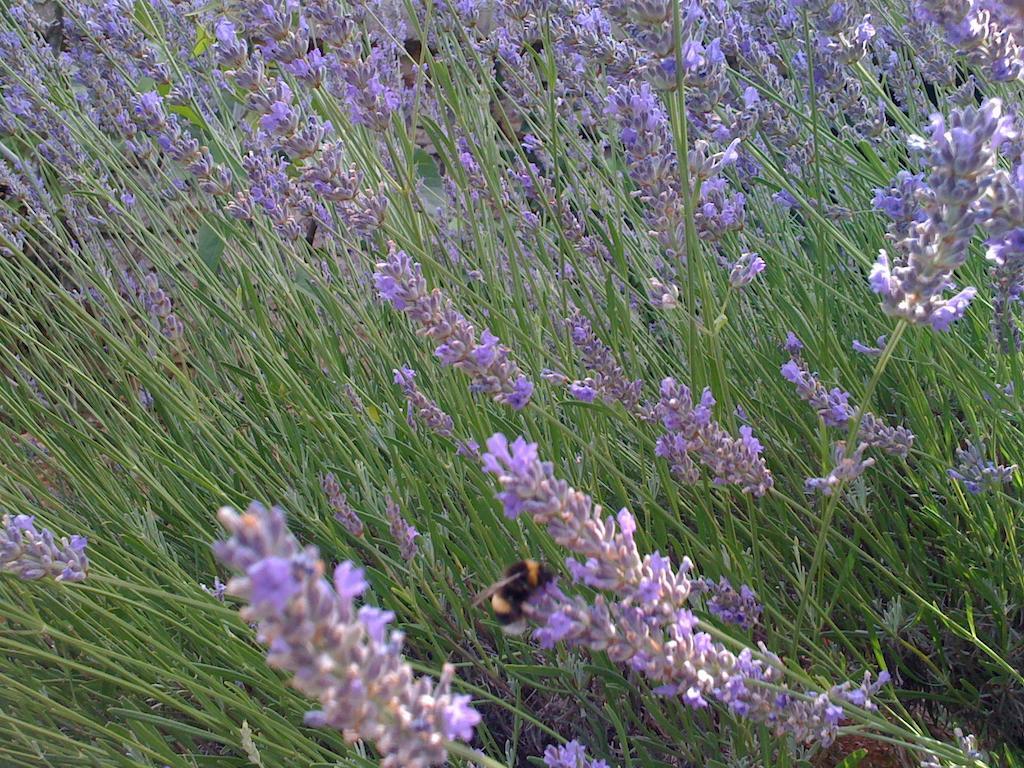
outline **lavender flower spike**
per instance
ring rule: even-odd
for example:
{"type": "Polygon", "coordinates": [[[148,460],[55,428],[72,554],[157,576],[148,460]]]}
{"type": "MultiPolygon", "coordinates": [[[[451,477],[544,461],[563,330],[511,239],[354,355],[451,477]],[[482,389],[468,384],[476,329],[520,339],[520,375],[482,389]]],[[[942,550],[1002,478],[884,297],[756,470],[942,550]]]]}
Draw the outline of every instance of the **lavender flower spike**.
{"type": "Polygon", "coordinates": [[[849,403],[849,393],[838,388],[827,390],[820,381],[817,374],[811,372],[805,362],[800,357],[793,357],[779,369],[783,377],[795,385],[798,396],[810,404],[822,418],[826,426],[845,428],[854,413],[849,403]]]}
{"type": "Polygon", "coordinates": [[[391,496],[385,496],[386,516],[388,520],[390,533],[398,544],[402,558],[407,561],[413,560],[418,551],[416,540],[420,535],[418,531],[402,517],[401,509],[391,496]]]}
{"type": "Polygon", "coordinates": [[[417,373],[406,365],[394,372],[394,382],[401,388],[407,399],[407,423],[415,431],[417,420],[423,423],[429,430],[442,437],[452,438],[454,433],[454,423],[452,417],[446,413],[433,401],[421,392],[416,385],[414,379],[417,373]]]}
{"type": "Polygon", "coordinates": [[[584,367],[593,375],[571,383],[568,390],[575,398],[587,402],[592,402],[598,396],[606,403],[620,402],[623,407],[643,420],[650,420],[653,415],[651,406],[641,402],[644,380],[630,381],[616,361],[612,352],[595,334],[589,320],[577,311],[566,320],[572,343],[579,351],[584,367]]]}
{"type": "Polygon", "coordinates": [[[773,487],[774,479],[761,454],[763,447],[746,424],[740,427],[740,438],[735,438],[710,417],[715,401],[709,389],[704,389],[699,405],[693,406],[690,389],[669,377],[662,381],[660,399],[655,411],[667,431],[656,442],[656,455],[667,458],[674,474],[683,482],[694,483],[700,476],[693,461],[694,456],[713,473],[715,484],[738,484],[743,492],[760,497],[773,487]]]}
{"type": "Polygon", "coordinates": [[[979,494],[986,491],[998,490],[1004,485],[1012,481],[1012,477],[1017,467],[1013,465],[1005,466],[985,459],[986,448],[984,443],[969,443],[965,449],[956,449],[957,466],[948,470],[948,476],[963,483],[967,491],[973,494],[979,494]]]}
{"type": "Polygon", "coordinates": [[[333,510],[335,519],[350,533],[357,537],[362,537],[364,533],[364,527],[361,519],[349,503],[346,496],[342,491],[335,475],[329,472],[321,476],[321,488],[327,497],[329,504],[333,510]]]}
{"type": "Polygon", "coordinates": [[[809,478],[805,482],[805,488],[808,493],[819,492],[826,496],[830,496],[844,483],[854,480],[875,463],[874,458],[864,458],[863,453],[869,446],[863,443],[859,444],[850,457],[845,456],[845,444],[842,440],[833,444],[833,458],[835,465],[826,477],[809,478]]]}
{"type": "Polygon", "coordinates": [[[952,273],[966,260],[969,244],[976,225],[984,221],[984,200],[994,184],[997,152],[999,145],[1014,136],[1011,117],[1002,115],[1002,103],[997,99],[987,99],[979,109],[967,108],[951,112],[948,122],[940,115],[933,115],[929,138],[914,137],[911,148],[924,150],[931,170],[924,185],[915,194],[922,208],[910,225],[897,224],[889,231],[896,241],[897,259],[891,262],[888,252],[882,251],[870,275],[871,288],[881,296],[884,312],[916,324],[928,324],[937,330],[946,330],[952,322],[961,317],[977,291],[971,286],[948,298],[943,295],[953,286],[952,273]]]}
{"type": "Polygon", "coordinates": [[[58,581],[76,582],[85,580],[87,574],[88,562],[85,551],[87,541],[85,537],[76,534],[69,539],[63,536],[58,543],[52,531],[46,528],[39,530],[35,527],[33,516],[25,515],[10,516],[5,514],[0,522],[0,572],[13,573],[25,580],[34,580],[50,577],[58,581]]]}
{"type": "Polygon", "coordinates": [[[258,622],[258,639],[269,647],[267,661],[271,666],[293,672],[292,684],[304,694],[318,699],[324,709],[306,714],[307,725],[339,729],[349,743],[361,740],[373,742],[381,755],[381,768],[427,768],[444,764],[447,759],[446,741],[469,740],[481,716],[469,705],[470,696],[451,694],[454,669],[447,664],[438,682],[415,676],[401,654],[402,633],[387,629],[395,615],[368,605],[356,608],[355,601],[368,587],[363,571],[347,561],[335,567],[332,584],[324,576],[325,567],[315,546],[302,548],[287,528],[283,511],[253,502],[244,515],[224,507],[217,516],[231,537],[213,544],[216,557],[239,574],[228,583],[228,592],[249,603],[241,612],[243,620],[258,622]]]}
{"type": "Polygon", "coordinates": [[[543,757],[544,763],[547,768],[609,768],[607,761],[591,759],[587,756],[585,747],[574,739],[563,746],[550,745],[546,748],[543,757]]]}
{"type": "Polygon", "coordinates": [[[718,582],[708,578],[701,580],[700,585],[707,594],[707,607],[709,612],[721,620],[749,630],[757,623],[763,610],[755,592],[748,585],[741,585],[738,592],[726,577],[722,576],[718,582]]]}
{"type": "Polygon", "coordinates": [[[635,541],[636,521],[627,509],[607,518],[590,497],[554,476],[552,463],[540,461],[536,445],[519,438],[511,443],[500,433],[490,437],[482,461],[485,471],[497,476],[502,490],[497,494],[510,518],[526,513],[546,528],[555,542],[585,559],[583,563],[571,557],[566,563],[574,579],[602,592],[590,603],[580,596],[569,597],[552,583],[523,606],[529,618],[543,625],[534,634],[543,646],[560,642],[605,652],[611,660],[628,665],[659,684],[656,692],[679,697],[690,707],[704,707],[715,699],[742,716],[767,725],[780,735],[789,733],[800,741],[829,744],[836,734],[845,702],[873,710],[870,698],[888,678],[884,673],[872,684],[868,676],[860,688],[853,690],[850,683],[834,686],[826,693],[797,694],[784,688],[781,662],[762,646],[760,659],[749,648],[736,655],[700,629],[700,622],[686,606],[692,594],[701,591],[687,575],[692,565],[685,557],[679,568],[658,553],[640,555],[635,541]]]}
{"type": "Polygon", "coordinates": [[[392,245],[386,261],[377,263],[374,279],[380,297],[408,316],[418,327],[418,333],[438,343],[434,353],[444,364],[455,366],[472,378],[471,390],[490,394],[496,401],[520,410],[528,403],[533,391],[533,384],[509,358],[510,350],[499,343],[499,339],[485,329],[478,343],[475,328],[437,288],[428,292],[420,265],[392,245]]]}

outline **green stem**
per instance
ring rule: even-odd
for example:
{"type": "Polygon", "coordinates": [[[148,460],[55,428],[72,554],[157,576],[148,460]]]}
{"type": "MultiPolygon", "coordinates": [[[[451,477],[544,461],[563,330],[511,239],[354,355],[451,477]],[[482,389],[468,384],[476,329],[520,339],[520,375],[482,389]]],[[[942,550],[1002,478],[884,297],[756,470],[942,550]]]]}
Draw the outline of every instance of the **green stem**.
{"type": "MultiPolygon", "coordinates": [[[[820,591],[820,585],[822,562],[826,542],[837,505],[843,489],[843,481],[833,489],[826,503],[823,512],[814,551],[804,587],[804,594],[798,614],[792,641],[792,654],[796,654],[805,616],[809,606],[815,601],[807,597],[816,598],[820,591]]],[[[874,370],[850,424],[842,458],[848,459],[855,451],[854,444],[866,408],[908,324],[906,320],[900,320],[896,326],[876,364],[874,370]]]]}
{"type": "Polygon", "coordinates": [[[468,746],[458,742],[447,742],[446,747],[447,751],[451,754],[472,762],[484,768],[509,768],[506,764],[499,762],[468,746]]]}
{"type": "MultiPolygon", "coordinates": [[[[669,100],[669,109],[680,176],[679,183],[684,206],[684,223],[686,258],[686,281],[689,318],[688,365],[693,387],[700,388],[706,380],[706,375],[703,356],[698,352],[698,331],[696,285],[695,277],[700,275],[699,255],[700,247],[694,224],[694,191],[691,187],[688,157],[688,123],[686,115],[685,90],[682,62],[682,28],[681,11],[678,3],[673,3],[673,37],[675,68],[675,97],[669,100]]],[[[707,297],[702,290],[701,300],[707,308],[707,297]]]]}

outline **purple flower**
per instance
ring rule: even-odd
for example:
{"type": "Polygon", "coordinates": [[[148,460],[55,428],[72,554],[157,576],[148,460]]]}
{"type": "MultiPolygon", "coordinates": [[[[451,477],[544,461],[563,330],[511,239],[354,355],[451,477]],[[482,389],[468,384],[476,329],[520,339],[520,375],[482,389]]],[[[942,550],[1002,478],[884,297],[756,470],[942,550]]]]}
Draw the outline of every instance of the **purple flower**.
{"type": "Polygon", "coordinates": [[[792,358],[780,368],[782,376],[795,385],[798,395],[813,406],[827,426],[845,428],[854,412],[849,404],[849,393],[837,388],[827,391],[820,381],[817,374],[810,371],[802,359],[792,358]]]}
{"type": "Polygon", "coordinates": [[[480,721],[480,715],[470,705],[471,697],[467,695],[456,695],[451,697],[451,701],[447,707],[442,710],[442,727],[445,738],[450,741],[460,740],[467,741],[472,739],[475,727],[480,721]]]}
{"type": "Polygon", "coordinates": [[[472,439],[460,440],[456,441],[457,446],[456,451],[457,455],[473,459],[478,460],[480,456],[480,447],[478,443],[472,439]]]}
{"type": "Polygon", "coordinates": [[[407,423],[415,430],[417,422],[424,424],[429,430],[442,437],[452,438],[454,434],[454,420],[434,402],[419,390],[414,381],[416,374],[414,370],[407,366],[394,371],[394,382],[402,388],[407,400],[407,423]]]}
{"type": "Polygon", "coordinates": [[[570,394],[576,399],[588,403],[593,403],[597,395],[597,391],[591,378],[587,380],[572,382],[568,387],[570,394]]]}
{"type": "Polygon", "coordinates": [[[364,526],[358,514],[349,503],[334,474],[329,472],[321,476],[321,488],[327,497],[329,504],[333,510],[335,519],[350,533],[357,537],[362,537],[364,533],[364,526]]]}
{"type": "Polygon", "coordinates": [[[283,611],[288,602],[299,589],[299,584],[292,574],[292,564],[289,559],[280,557],[268,557],[258,561],[248,568],[246,572],[251,584],[250,599],[256,611],[267,609],[279,613],[283,611]]]}
{"type": "Polygon", "coordinates": [[[1024,308],[1024,163],[1017,168],[1012,181],[1008,174],[1002,174],[995,197],[1000,200],[1002,210],[996,211],[991,220],[993,235],[988,241],[988,249],[986,254],[993,286],[993,316],[991,324],[992,332],[997,348],[1002,354],[1011,354],[1024,348],[1024,334],[1022,330],[1021,315],[1024,308]]]}
{"type": "MultiPolygon", "coordinates": [[[[844,447],[833,447],[836,465],[826,477],[809,478],[805,483],[807,491],[819,491],[829,495],[842,483],[858,476],[874,463],[874,459],[862,459],[862,453],[868,448],[877,448],[888,454],[904,458],[908,456],[914,440],[914,434],[904,427],[893,427],[877,416],[869,412],[864,412],[858,425],[857,448],[852,456],[844,458],[844,447]]],[[[846,429],[855,410],[849,401],[850,394],[836,387],[827,391],[816,373],[812,373],[798,353],[781,366],[781,376],[795,385],[798,396],[812,406],[822,419],[826,426],[846,429]]]]}
{"type": "Polygon", "coordinates": [[[775,483],[761,454],[763,447],[753,435],[751,426],[741,426],[739,439],[733,437],[711,418],[715,401],[709,388],[704,388],[699,405],[693,406],[690,389],[684,385],[678,385],[673,378],[665,378],[661,385],[661,397],[655,411],[668,433],[660,437],[656,445],[656,454],[669,460],[673,472],[681,482],[694,483],[699,477],[693,458],[713,472],[715,484],[738,484],[743,492],[759,497],[765,494],[775,483]]]}
{"type": "Polygon", "coordinates": [[[968,491],[973,494],[999,490],[1005,485],[1011,482],[1017,465],[1000,465],[985,458],[985,443],[968,443],[967,448],[956,450],[957,466],[948,470],[948,476],[961,482],[968,491]]]}
{"type": "Polygon", "coordinates": [[[648,280],[648,289],[647,296],[652,306],[659,309],[672,309],[679,306],[679,300],[680,292],[677,285],[670,283],[667,284],[653,277],[648,280]]]}
{"type": "Polygon", "coordinates": [[[200,584],[200,588],[216,600],[223,603],[226,592],[226,584],[220,580],[219,576],[215,576],[212,587],[210,587],[204,584],[200,584]]]}
{"type": "Polygon", "coordinates": [[[904,177],[899,184],[914,183],[913,197],[920,209],[912,215],[900,211],[890,228],[890,236],[895,244],[895,259],[882,250],[870,274],[869,281],[872,289],[882,297],[884,312],[916,324],[927,324],[942,332],[962,316],[977,290],[969,286],[948,299],[943,295],[953,287],[952,273],[967,259],[968,246],[976,226],[984,220],[989,198],[998,178],[996,160],[999,144],[1015,135],[1011,118],[1002,114],[1002,103],[997,99],[988,99],[977,109],[971,107],[953,110],[947,120],[940,115],[932,116],[928,138],[916,137],[911,142],[911,147],[924,153],[930,170],[924,183],[920,186],[904,177]]]}
{"type": "Polygon", "coordinates": [[[585,747],[581,744],[574,740],[562,746],[549,745],[545,750],[543,757],[544,763],[547,768],[609,768],[608,763],[602,760],[595,760],[587,757],[585,747]]]}
{"type": "Polygon", "coordinates": [[[876,462],[871,458],[863,458],[863,454],[868,445],[861,443],[849,457],[845,455],[845,442],[839,441],[833,445],[833,455],[834,465],[829,474],[824,477],[809,478],[805,482],[805,488],[808,493],[819,492],[826,496],[830,496],[842,485],[859,477],[864,471],[876,462]]]}
{"type": "MultiPolygon", "coordinates": [[[[634,517],[624,510],[614,517],[604,515],[601,506],[554,475],[552,463],[540,461],[536,446],[520,438],[511,443],[500,433],[489,438],[482,463],[486,471],[496,475],[502,490],[497,494],[508,514],[528,513],[537,524],[546,527],[555,542],[581,558],[567,561],[572,575],[600,593],[591,604],[579,596],[568,596],[552,583],[524,604],[525,615],[539,625],[536,638],[545,646],[560,642],[605,652],[611,660],[627,665],[651,679],[662,695],[677,695],[691,707],[701,707],[716,699],[743,716],[771,727],[778,734],[791,734],[800,741],[830,743],[838,730],[835,713],[851,688],[850,683],[834,687],[826,694],[777,693],[760,683],[782,686],[781,662],[762,648],[761,658],[755,660],[749,648],[736,656],[706,633],[686,605],[692,595],[701,591],[687,576],[692,566],[686,558],[678,568],[657,553],[642,556],[636,548],[634,517]]],[[[864,707],[873,708],[869,698],[878,687],[865,687],[864,707]]],[[[752,593],[740,593],[739,600],[753,600],[752,593]]]]}
{"type": "Polygon", "coordinates": [[[914,433],[902,426],[891,426],[871,412],[865,412],[862,416],[857,438],[859,442],[873,448],[877,448],[890,455],[904,458],[908,456],[915,438],[914,433]]]}
{"type": "Polygon", "coordinates": [[[355,567],[350,561],[345,561],[336,566],[333,576],[334,587],[339,597],[343,600],[350,600],[361,595],[368,587],[363,569],[355,567]]]}
{"type": "Polygon", "coordinates": [[[798,357],[804,348],[804,346],[800,339],[790,330],[787,334],[786,339],[783,345],[783,349],[792,357],[798,357]]]}
{"type": "Polygon", "coordinates": [[[421,534],[402,517],[400,508],[391,496],[385,496],[386,517],[389,523],[389,529],[393,539],[398,543],[401,556],[404,560],[409,561],[415,557],[418,551],[416,540],[421,534]]]}
{"type": "Polygon", "coordinates": [[[47,577],[60,581],[73,582],[83,581],[87,576],[88,560],[85,554],[87,539],[82,536],[63,537],[58,541],[50,528],[36,529],[34,516],[22,515],[12,516],[5,514],[0,521],[0,571],[12,573],[24,580],[35,580],[47,577]]]}
{"type": "Polygon", "coordinates": [[[382,768],[427,768],[444,764],[447,759],[446,742],[451,739],[468,740],[480,719],[465,696],[450,693],[455,669],[446,665],[437,684],[426,677],[416,677],[402,656],[402,634],[387,629],[394,615],[366,605],[356,610],[354,600],[368,588],[362,570],[346,562],[335,568],[333,586],[323,575],[325,568],[315,547],[302,548],[288,530],[281,509],[268,509],[254,502],[243,516],[226,507],[217,516],[231,537],[213,544],[217,558],[240,575],[229,580],[228,591],[251,605],[242,609],[242,619],[259,621],[258,637],[268,648],[267,663],[293,674],[292,683],[300,692],[318,699],[324,709],[306,714],[307,725],[338,729],[349,743],[362,739],[373,743],[380,754],[382,768]]]}
{"type": "Polygon", "coordinates": [[[881,335],[876,341],[876,346],[866,345],[854,338],[851,345],[853,351],[872,357],[876,357],[881,355],[886,344],[886,335],[881,335]]]}
{"type": "Polygon", "coordinates": [[[472,378],[471,390],[489,394],[498,402],[519,410],[527,405],[533,393],[533,383],[523,375],[517,365],[509,359],[510,350],[487,330],[481,335],[482,343],[477,344],[475,328],[438,289],[428,293],[420,265],[392,245],[387,260],[377,264],[374,280],[380,297],[408,316],[418,327],[419,334],[430,338],[438,344],[434,353],[443,363],[460,369],[472,378]]]}
{"type": "Polygon", "coordinates": [[[738,626],[747,630],[751,629],[758,621],[763,608],[753,590],[748,585],[741,585],[740,590],[735,590],[728,579],[723,576],[718,582],[705,578],[699,583],[708,596],[707,601],[708,611],[721,620],[738,626]]]}
{"type": "Polygon", "coordinates": [[[766,265],[765,261],[756,253],[744,253],[740,257],[730,268],[729,282],[733,288],[741,288],[750,284],[755,278],[760,273],[765,269],[766,265]]]}
{"type": "Polygon", "coordinates": [[[572,396],[585,402],[593,402],[598,396],[607,404],[618,402],[628,411],[644,420],[649,420],[652,416],[651,405],[641,402],[644,380],[629,380],[615,359],[612,350],[597,337],[588,319],[578,312],[566,319],[571,341],[580,354],[584,368],[592,376],[571,383],[569,387],[572,396]]]}

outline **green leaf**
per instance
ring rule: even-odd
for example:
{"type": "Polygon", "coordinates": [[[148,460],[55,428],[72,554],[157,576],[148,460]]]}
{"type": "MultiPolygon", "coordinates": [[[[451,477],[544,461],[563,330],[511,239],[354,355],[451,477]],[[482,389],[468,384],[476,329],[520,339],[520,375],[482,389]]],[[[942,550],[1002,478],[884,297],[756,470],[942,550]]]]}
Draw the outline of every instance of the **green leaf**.
{"type": "Polygon", "coordinates": [[[147,3],[138,0],[134,5],[133,14],[136,21],[141,28],[148,34],[154,36],[158,36],[158,31],[149,10],[147,3]]]}
{"type": "Polygon", "coordinates": [[[847,755],[835,768],[856,768],[863,760],[867,755],[867,749],[861,748],[847,755]]]}
{"type": "Polygon", "coordinates": [[[215,38],[205,28],[200,26],[197,30],[197,39],[192,51],[193,56],[199,56],[205,52],[215,42],[215,38]]]}
{"type": "Polygon", "coordinates": [[[185,105],[173,105],[168,107],[168,111],[184,118],[197,128],[204,130],[208,127],[205,122],[196,110],[189,106],[185,105]]]}
{"type": "Polygon", "coordinates": [[[204,223],[199,229],[197,236],[197,245],[199,256],[212,272],[218,272],[220,265],[225,246],[225,242],[217,232],[208,224],[204,223]]]}

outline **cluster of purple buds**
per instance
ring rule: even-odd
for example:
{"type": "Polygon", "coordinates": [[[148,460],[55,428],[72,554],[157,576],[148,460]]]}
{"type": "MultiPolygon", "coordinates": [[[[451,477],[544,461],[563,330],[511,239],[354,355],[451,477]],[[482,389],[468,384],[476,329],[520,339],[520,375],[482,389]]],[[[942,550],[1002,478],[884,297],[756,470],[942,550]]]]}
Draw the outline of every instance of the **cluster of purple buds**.
{"type": "Polygon", "coordinates": [[[377,263],[374,279],[380,297],[408,316],[418,327],[418,333],[437,343],[435,354],[443,363],[463,371],[472,378],[471,390],[491,395],[495,401],[519,410],[528,403],[533,392],[533,384],[510,358],[510,350],[499,342],[498,338],[485,329],[478,343],[475,328],[438,289],[428,291],[420,265],[392,245],[386,261],[377,263]]]}
{"type": "MultiPolygon", "coordinates": [[[[808,492],[820,492],[827,496],[846,483],[858,477],[876,462],[871,458],[864,458],[865,449],[876,448],[889,455],[906,458],[912,447],[915,435],[903,426],[892,426],[871,412],[863,412],[858,425],[856,446],[852,452],[848,450],[845,442],[837,440],[832,449],[834,466],[826,476],[806,479],[805,487],[808,492]]],[[[794,384],[798,396],[813,407],[826,427],[846,429],[855,414],[855,409],[850,403],[849,393],[837,387],[827,391],[817,373],[811,372],[802,355],[803,343],[790,331],[783,346],[791,358],[781,366],[780,372],[784,378],[794,384]]]]}
{"type": "Polygon", "coordinates": [[[722,621],[738,626],[746,630],[752,629],[759,620],[763,607],[754,591],[747,585],[741,585],[738,592],[726,577],[722,576],[717,582],[707,577],[694,583],[694,587],[705,593],[705,601],[708,611],[722,621]]]}
{"type": "Polygon", "coordinates": [[[648,206],[645,212],[647,224],[663,249],[668,264],[685,263],[687,255],[685,236],[685,206],[680,188],[679,171],[668,115],[653,89],[647,83],[639,84],[632,82],[610,91],[605,112],[617,121],[631,180],[637,185],[640,200],[648,206]]]}
{"type": "Polygon", "coordinates": [[[805,488],[808,493],[820,492],[824,496],[831,496],[837,489],[859,477],[865,470],[874,465],[874,458],[864,458],[863,453],[869,446],[864,443],[859,443],[851,455],[847,455],[845,441],[837,441],[832,448],[833,467],[826,476],[808,478],[805,482],[805,488]]]}
{"type": "Polygon", "coordinates": [[[394,382],[401,388],[407,399],[407,422],[412,429],[416,429],[417,421],[422,423],[432,432],[442,437],[452,438],[454,434],[454,422],[451,416],[443,411],[438,405],[419,390],[414,381],[415,371],[407,366],[394,370],[394,382]]]}
{"type": "Polygon", "coordinates": [[[608,762],[602,760],[589,758],[586,753],[586,747],[574,740],[562,746],[551,745],[546,748],[543,757],[544,763],[547,768],[609,768],[608,762]]]}
{"type": "Polygon", "coordinates": [[[589,320],[578,311],[566,319],[570,339],[580,355],[584,368],[590,375],[583,379],[568,382],[568,390],[574,398],[589,403],[599,399],[607,404],[618,402],[629,412],[644,420],[650,420],[653,416],[653,409],[649,404],[641,402],[644,383],[642,379],[629,380],[615,359],[612,350],[597,337],[589,320]]]}
{"type": "Polygon", "coordinates": [[[971,443],[965,448],[956,450],[957,466],[948,470],[949,477],[962,482],[967,491],[973,494],[978,494],[988,491],[1000,490],[1003,486],[1011,482],[1017,465],[1000,465],[985,458],[985,443],[971,443]]]}
{"type": "MultiPolygon", "coordinates": [[[[360,190],[362,176],[345,161],[341,142],[329,140],[334,132],[332,124],[316,115],[303,116],[297,97],[281,74],[290,74],[312,90],[323,84],[351,108],[355,122],[363,122],[363,113],[357,105],[368,98],[377,105],[381,88],[380,78],[373,75],[376,65],[361,60],[357,47],[353,47],[354,24],[337,4],[327,0],[306,5],[297,19],[290,9],[244,15],[242,31],[231,20],[221,19],[214,28],[217,40],[215,50],[225,78],[241,90],[247,109],[255,115],[258,127],[245,146],[249,151],[243,164],[249,180],[248,188],[239,192],[228,208],[231,215],[249,221],[257,210],[262,210],[281,234],[294,240],[314,225],[332,226],[334,213],[356,235],[369,238],[378,228],[388,208],[382,187],[375,191],[360,190]],[[251,35],[258,44],[250,51],[239,31],[251,35]],[[354,89],[347,79],[369,78],[362,89],[354,89]],[[320,48],[325,42],[338,47],[325,55],[320,48]]],[[[369,58],[376,63],[382,53],[375,48],[369,58]]]]}
{"type": "MultiPolygon", "coordinates": [[[[202,190],[213,195],[228,195],[232,188],[232,176],[229,168],[215,163],[208,148],[202,145],[183,129],[180,118],[174,114],[168,114],[164,107],[164,98],[154,90],[136,96],[133,102],[133,109],[136,122],[150,135],[155,136],[157,144],[165,154],[185,168],[197,181],[202,190]]],[[[138,154],[143,155],[148,153],[145,147],[138,146],[138,154]]]]}
{"type": "Polygon", "coordinates": [[[339,729],[349,744],[361,740],[373,743],[380,754],[382,768],[427,768],[444,764],[447,758],[446,742],[470,739],[481,716],[469,705],[470,696],[451,694],[454,669],[447,665],[436,683],[427,677],[416,677],[402,655],[402,633],[388,629],[395,614],[366,605],[356,608],[355,601],[368,587],[363,570],[346,561],[335,567],[332,583],[324,577],[325,567],[315,546],[302,547],[287,528],[283,511],[253,502],[243,516],[226,507],[217,516],[231,537],[213,544],[217,558],[238,574],[229,581],[227,591],[249,604],[241,610],[242,619],[258,623],[258,640],[268,646],[267,662],[273,667],[293,673],[292,684],[305,695],[318,699],[323,709],[306,714],[306,725],[339,729]]]}
{"type": "Polygon", "coordinates": [[[826,426],[842,428],[846,427],[853,414],[853,410],[849,403],[849,393],[836,387],[828,391],[820,380],[817,373],[811,372],[802,357],[794,356],[780,368],[782,377],[794,384],[799,397],[810,404],[822,419],[826,426]]]}
{"type": "Polygon", "coordinates": [[[718,177],[701,184],[699,199],[694,212],[694,222],[699,236],[702,240],[710,242],[721,240],[725,234],[743,229],[745,222],[745,212],[746,196],[741,192],[728,194],[726,178],[718,177]]]}
{"type": "Polygon", "coordinates": [[[754,436],[750,425],[740,426],[740,438],[734,438],[722,426],[712,419],[712,411],[715,401],[710,389],[705,388],[697,405],[693,403],[690,389],[669,377],[661,382],[661,397],[654,411],[667,431],[657,441],[655,454],[668,460],[673,474],[683,483],[696,483],[700,477],[694,457],[712,472],[715,484],[738,484],[743,492],[760,498],[774,485],[773,477],[762,456],[763,446],[754,436]]]}
{"type": "MultiPolygon", "coordinates": [[[[646,223],[662,248],[667,264],[685,263],[687,256],[685,195],[692,192],[683,189],[678,160],[668,116],[657,95],[648,84],[633,82],[612,89],[606,101],[605,113],[617,121],[631,180],[636,184],[640,201],[644,203],[646,223]]],[[[700,185],[698,199],[694,201],[694,224],[698,236],[705,241],[718,241],[726,234],[743,228],[745,220],[745,196],[741,193],[730,194],[721,171],[738,160],[737,141],[733,141],[720,151],[712,152],[707,141],[699,140],[689,152],[689,159],[695,163],[693,176],[700,185]]]]}
{"type": "Polygon", "coordinates": [[[155,272],[150,272],[144,276],[141,294],[142,303],[155,322],[159,323],[163,335],[172,341],[180,339],[184,332],[184,325],[174,312],[171,297],[160,287],[159,278],[155,272]]]}
{"type": "Polygon", "coordinates": [[[399,546],[400,554],[404,560],[411,561],[416,555],[418,551],[418,545],[416,540],[420,535],[416,528],[407,522],[402,516],[400,507],[389,494],[385,499],[385,505],[386,517],[388,521],[390,534],[399,546]]]}
{"type": "Polygon", "coordinates": [[[826,694],[800,694],[785,688],[781,662],[762,648],[758,659],[749,648],[736,655],[699,628],[701,623],[686,606],[691,596],[704,590],[687,576],[692,566],[687,558],[678,568],[658,553],[640,555],[635,542],[636,520],[626,508],[609,518],[589,497],[556,477],[551,463],[540,461],[536,445],[519,438],[511,443],[500,433],[489,438],[482,460],[484,470],[497,476],[501,489],[498,495],[507,516],[514,518],[524,513],[546,528],[554,541],[584,559],[567,558],[567,566],[573,579],[601,592],[591,604],[578,595],[570,597],[552,583],[523,606],[529,618],[540,625],[534,635],[547,648],[559,642],[605,652],[613,662],[625,664],[659,684],[657,693],[680,697],[689,707],[704,707],[715,699],[740,715],[768,725],[779,735],[790,734],[802,741],[828,744],[835,737],[846,703],[871,710],[870,698],[888,678],[883,673],[873,685],[867,676],[863,685],[855,689],[848,683],[834,687],[826,694]]]}
{"type": "Polygon", "coordinates": [[[659,309],[673,309],[679,306],[680,291],[678,286],[673,283],[664,283],[656,277],[653,277],[648,279],[648,299],[652,306],[659,309]]]}
{"type": "Polygon", "coordinates": [[[1024,345],[1021,323],[1021,313],[1024,301],[1024,163],[1018,163],[1012,170],[996,169],[986,203],[988,237],[986,258],[989,263],[993,287],[993,310],[992,329],[997,348],[1001,353],[1010,354],[1020,351],[1024,345]]]}
{"type": "Polygon", "coordinates": [[[984,68],[987,75],[996,81],[1005,82],[1018,80],[1024,72],[1024,53],[1018,15],[1004,9],[1013,3],[988,3],[975,0],[913,0],[912,9],[918,21],[934,24],[942,30],[947,42],[971,63],[984,68]]]}
{"type": "Polygon", "coordinates": [[[351,506],[336,477],[333,473],[328,472],[321,477],[321,488],[326,496],[335,518],[348,532],[357,537],[362,537],[364,533],[364,525],[356,510],[351,506]]]}
{"type": "Polygon", "coordinates": [[[757,253],[745,252],[734,262],[729,266],[729,283],[732,288],[739,289],[746,287],[766,268],[766,263],[757,253]]]}
{"type": "Polygon", "coordinates": [[[946,299],[943,294],[953,286],[952,273],[966,260],[968,247],[976,226],[984,220],[985,200],[993,184],[998,147],[1014,135],[1012,119],[1002,115],[1002,103],[997,99],[988,99],[978,108],[966,108],[952,111],[947,122],[941,115],[933,115],[929,138],[914,137],[911,146],[924,152],[929,174],[914,195],[921,209],[908,220],[902,212],[892,233],[898,258],[893,262],[886,251],[882,250],[870,276],[871,288],[881,296],[884,311],[913,323],[930,325],[937,330],[945,330],[964,313],[977,290],[971,286],[946,299]]]}
{"type": "Polygon", "coordinates": [[[87,541],[84,536],[74,535],[69,539],[63,536],[59,541],[48,527],[41,530],[36,528],[33,516],[25,515],[12,516],[5,514],[0,521],[0,572],[12,573],[25,580],[35,580],[47,577],[60,581],[73,582],[83,581],[87,576],[88,562],[85,552],[87,541]]]}
{"type": "Polygon", "coordinates": [[[680,10],[682,26],[681,56],[676,59],[673,29],[673,5],[663,0],[643,3],[609,2],[603,4],[610,20],[617,24],[628,42],[637,49],[639,62],[649,81],[658,89],[672,91],[677,87],[677,75],[681,74],[683,82],[688,90],[688,100],[702,100],[699,106],[703,112],[704,102],[714,104],[726,90],[725,58],[719,37],[710,37],[709,21],[701,5],[696,2],[684,3],[680,10]]]}

